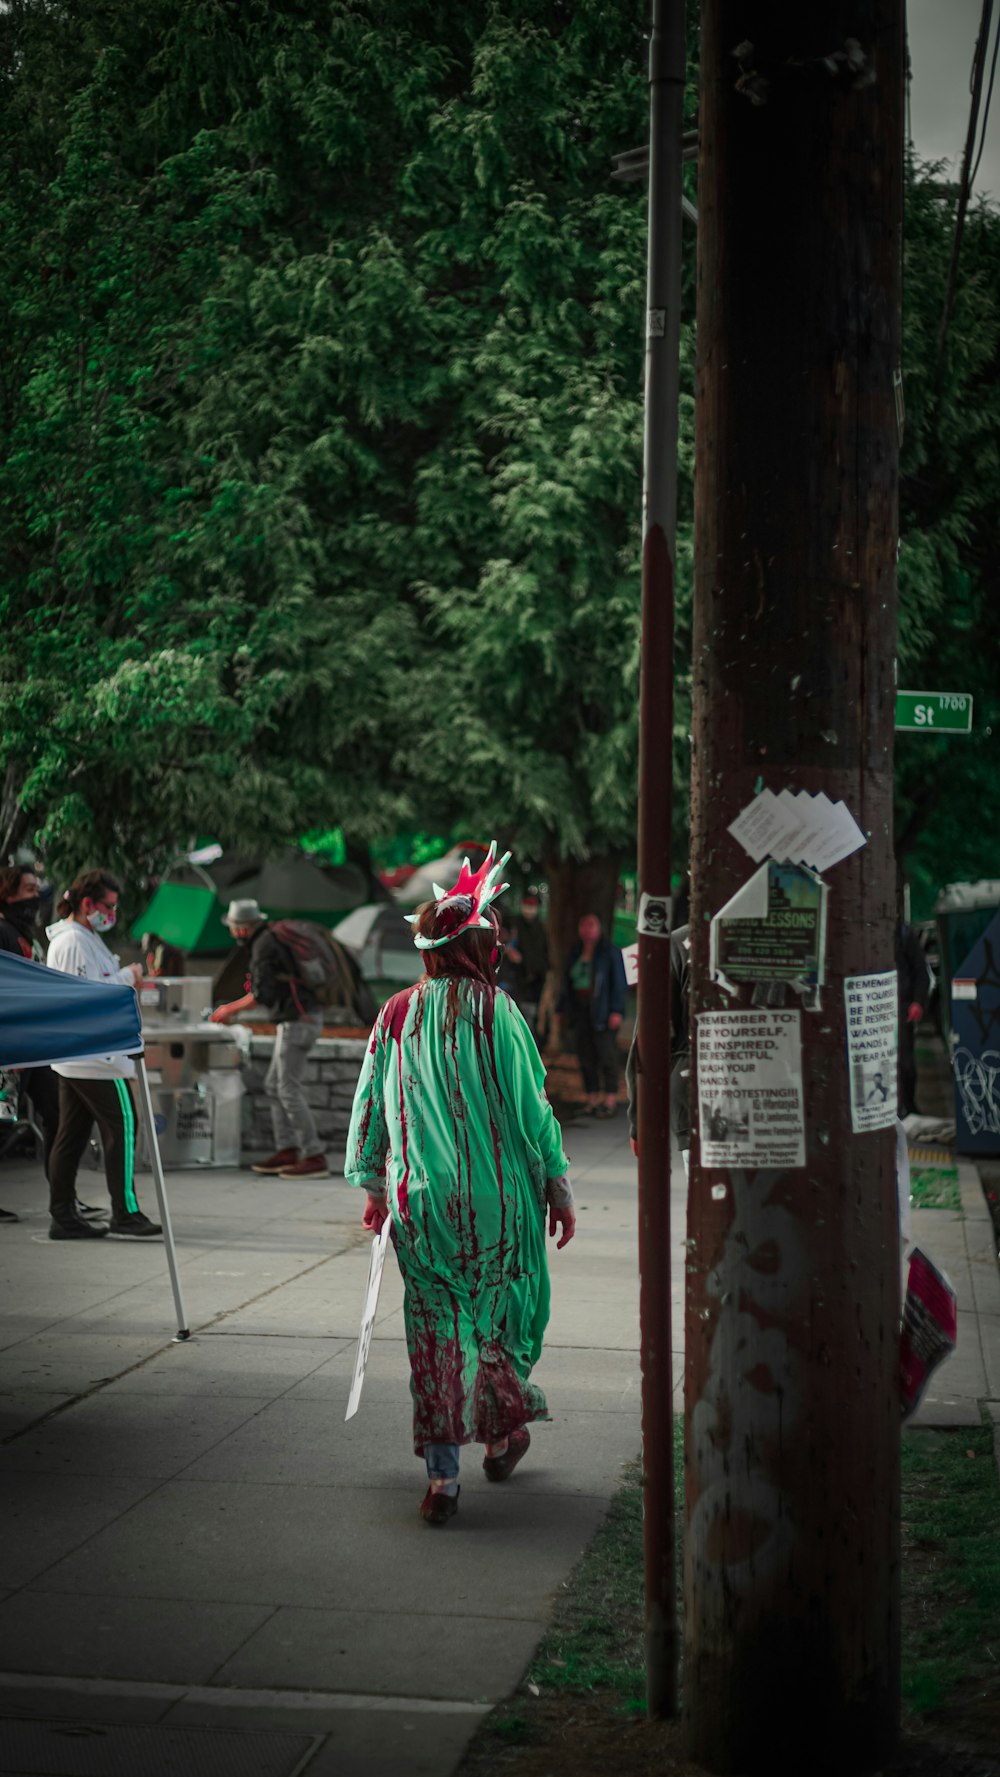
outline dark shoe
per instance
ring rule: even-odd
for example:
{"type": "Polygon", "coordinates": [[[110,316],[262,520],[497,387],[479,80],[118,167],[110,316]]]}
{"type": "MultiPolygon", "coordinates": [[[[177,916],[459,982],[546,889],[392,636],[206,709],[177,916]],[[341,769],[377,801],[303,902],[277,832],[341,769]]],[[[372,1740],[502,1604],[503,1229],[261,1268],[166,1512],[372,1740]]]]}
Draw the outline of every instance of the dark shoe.
{"type": "Polygon", "coordinates": [[[108,1220],[110,1216],[110,1210],[89,1206],[76,1198],[75,1207],[76,1214],[80,1217],[87,1220],[108,1220]]]}
{"type": "Polygon", "coordinates": [[[252,1165],[251,1170],[255,1173],[261,1175],[277,1175],[286,1167],[293,1165],[296,1161],[298,1156],[298,1150],[293,1147],[278,1151],[267,1160],[252,1165]]]}
{"type": "Polygon", "coordinates": [[[0,1222],[7,1223],[16,1223],[20,1220],[16,1214],[5,1209],[0,1209],[0,1222]]]}
{"type": "Polygon", "coordinates": [[[419,1508],[420,1514],[426,1523],[433,1526],[442,1526],[457,1514],[460,1486],[454,1496],[429,1488],[419,1508]]]}
{"type": "Polygon", "coordinates": [[[530,1436],[527,1427],[522,1427],[509,1435],[507,1450],[500,1456],[484,1458],[483,1469],[487,1479],[492,1482],[500,1482],[507,1479],[530,1447],[530,1436]]]}
{"type": "Polygon", "coordinates": [[[108,1225],[103,1222],[86,1221],[71,1209],[61,1209],[53,1213],[50,1221],[49,1236],[50,1240],[70,1240],[102,1238],[108,1233],[108,1225]]]}
{"type": "Polygon", "coordinates": [[[305,1180],[329,1177],[329,1169],[325,1155],[317,1155],[299,1160],[282,1168],[279,1175],[282,1179],[295,1180],[305,1180]]]}
{"type": "MultiPolygon", "coordinates": [[[[107,1231],[116,1237],[137,1238],[154,1237],[162,1234],[162,1226],[152,1221],[141,1211],[136,1211],[119,1218],[112,1216],[107,1231]]],[[[91,1224],[87,1226],[96,1227],[91,1224]]]]}

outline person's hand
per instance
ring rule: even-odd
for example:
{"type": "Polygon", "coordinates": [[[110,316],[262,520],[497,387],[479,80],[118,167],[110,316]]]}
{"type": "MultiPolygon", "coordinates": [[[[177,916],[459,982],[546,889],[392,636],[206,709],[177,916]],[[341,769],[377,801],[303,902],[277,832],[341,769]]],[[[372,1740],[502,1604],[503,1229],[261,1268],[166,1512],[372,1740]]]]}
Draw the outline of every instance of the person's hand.
{"type": "Polygon", "coordinates": [[[232,1019],[234,1008],[229,1004],[225,1004],[219,1006],[213,1010],[210,1017],[210,1021],[214,1024],[222,1025],[228,1023],[232,1019]]]}
{"type": "Polygon", "coordinates": [[[562,1230],[561,1238],[557,1241],[557,1250],[561,1249],[573,1238],[576,1228],[576,1214],[573,1207],[557,1207],[549,1205],[549,1235],[554,1237],[558,1228],[562,1230]]]}
{"type": "Polygon", "coordinates": [[[608,1027],[611,1031],[616,1032],[622,1024],[622,1014],[613,1011],[608,1018],[608,1027]]]}
{"type": "Polygon", "coordinates": [[[362,1218],[362,1226],[375,1234],[379,1233],[388,1216],[388,1208],[387,1201],[383,1198],[369,1194],[362,1218]]]}
{"type": "Polygon", "coordinates": [[[630,1137],[630,1145],[634,1157],[638,1159],[639,1153],[638,1142],[635,1137],[630,1137]]]}
{"type": "Polygon", "coordinates": [[[919,1022],[923,1015],[923,1007],[918,1003],[914,1002],[909,1005],[907,1016],[907,1020],[908,1024],[915,1024],[919,1022]]]}
{"type": "Polygon", "coordinates": [[[132,975],[134,988],[137,990],[143,978],[143,969],[141,963],[134,963],[130,966],[132,975]]]}

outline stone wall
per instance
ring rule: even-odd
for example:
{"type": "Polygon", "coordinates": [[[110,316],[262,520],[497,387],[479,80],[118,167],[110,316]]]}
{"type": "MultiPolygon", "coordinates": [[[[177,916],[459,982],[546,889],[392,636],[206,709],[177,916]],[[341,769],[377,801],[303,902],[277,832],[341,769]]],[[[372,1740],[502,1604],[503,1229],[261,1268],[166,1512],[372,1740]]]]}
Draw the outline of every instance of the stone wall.
{"type": "MultiPolygon", "coordinates": [[[[328,1146],[330,1154],[343,1153],[354,1095],[367,1045],[365,1038],[320,1038],[311,1052],[304,1072],[304,1088],[307,1100],[313,1109],[320,1137],[328,1146]]],[[[272,1153],[275,1148],[269,1105],[264,1089],[264,1079],[270,1062],[274,1040],[273,1036],[254,1036],[251,1043],[251,1060],[242,1069],[244,1083],[242,1157],[244,1164],[272,1153]]]]}

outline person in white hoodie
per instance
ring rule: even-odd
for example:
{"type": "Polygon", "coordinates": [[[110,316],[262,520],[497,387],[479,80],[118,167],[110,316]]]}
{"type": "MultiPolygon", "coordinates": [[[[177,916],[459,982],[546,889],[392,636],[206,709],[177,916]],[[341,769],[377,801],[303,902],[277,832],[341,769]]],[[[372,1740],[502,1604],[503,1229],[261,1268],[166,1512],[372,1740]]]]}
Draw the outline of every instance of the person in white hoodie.
{"type": "MultiPolygon", "coordinates": [[[[162,1234],[161,1226],[146,1217],[139,1207],[134,1187],[136,1124],[129,1082],[135,1075],[135,1063],[126,1053],[57,1063],[53,1069],[59,1077],[59,1124],[49,1158],[50,1240],[98,1238],[108,1234],[129,1238],[145,1238],[162,1234]],[[110,1224],[86,1220],[77,1210],[76,1175],[95,1120],[103,1143],[106,1179],[112,1205],[110,1224]]],[[[120,967],[118,957],[109,950],[101,935],[111,930],[116,922],[119,885],[105,870],[90,870],[78,876],[59,901],[57,923],[49,928],[48,966],[91,980],[138,984],[142,973],[139,963],[120,967]]]]}

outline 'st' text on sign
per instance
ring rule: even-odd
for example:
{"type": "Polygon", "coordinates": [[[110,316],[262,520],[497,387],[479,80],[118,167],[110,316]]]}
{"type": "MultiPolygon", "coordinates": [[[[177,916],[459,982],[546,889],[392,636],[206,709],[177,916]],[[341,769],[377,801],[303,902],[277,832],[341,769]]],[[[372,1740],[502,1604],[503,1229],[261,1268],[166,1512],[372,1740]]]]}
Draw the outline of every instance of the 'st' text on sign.
{"type": "Polygon", "coordinates": [[[969,694],[931,692],[899,691],[896,695],[895,727],[897,731],[940,732],[971,733],[973,699],[969,694]]]}

